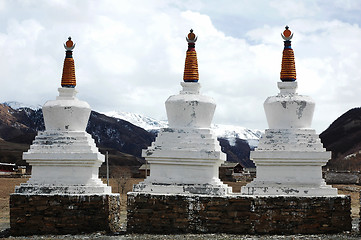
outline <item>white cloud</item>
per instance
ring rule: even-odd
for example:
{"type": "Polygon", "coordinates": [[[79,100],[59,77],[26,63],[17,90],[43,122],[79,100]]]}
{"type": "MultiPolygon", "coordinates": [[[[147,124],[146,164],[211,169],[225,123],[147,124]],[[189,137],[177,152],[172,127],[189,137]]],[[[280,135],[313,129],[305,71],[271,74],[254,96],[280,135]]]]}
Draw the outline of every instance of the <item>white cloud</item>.
{"type": "Polygon", "coordinates": [[[291,18],[289,17],[296,18],[313,17],[313,16],[317,14],[315,13],[320,11],[316,1],[298,1],[278,0],[272,0],[274,1],[270,1],[270,6],[274,8],[282,17],[287,18],[291,18]]]}
{"type": "Polygon", "coordinates": [[[279,93],[275,83],[279,80],[283,44],[280,34],[287,23],[295,33],[293,43],[300,94],[309,95],[316,100],[316,109],[313,126],[320,132],[345,111],[360,104],[359,96],[361,71],[359,67],[361,49],[358,43],[361,38],[360,16],[354,13],[361,5],[351,1],[341,6],[339,1],[331,1],[335,4],[325,4],[321,1],[221,1],[139,1],[135,4],[129,1],[29,1],[0,1],[0,45],[2,52],[0,67],[2,86],[0,90],[0,102],[14,100],[31,104],[42,104],[47,100],[55,98],[56,90],[60,85],[64,52],[62,45],[70,34],[77,44],[74,53],[79,94],[79,98],[88,102],[96,110],[104,112],[114,110],[140,113],[161,119],[166,117],[164,102],[170,95],[179,93],[179,82],[182,81],[186,46],[185,36],[192,27],[199,36],[196,47],[203,94],[216,98],[217,106],[214,122],[222,124],[236,124],[245,127],[263,129],[267,127],[262,103],[267,97],[279,93]]]}

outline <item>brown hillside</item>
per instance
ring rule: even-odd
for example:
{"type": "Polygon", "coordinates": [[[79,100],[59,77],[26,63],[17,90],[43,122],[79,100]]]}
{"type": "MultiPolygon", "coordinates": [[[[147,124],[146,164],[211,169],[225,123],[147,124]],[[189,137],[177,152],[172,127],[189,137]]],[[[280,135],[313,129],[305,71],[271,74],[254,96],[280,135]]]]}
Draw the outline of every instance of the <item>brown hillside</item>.
{"type": "Polygon", "coordinates": [[[25,161],[22,160],[22,153],[28,150],[30,145],[26,144],[21,144],[9,142],[2,140],[0,140],[0,162],[5,163],[14,163],[18,165],[25,165],[25,161]]]}
{"type": "Polygon", "coordinates": [[[347,158],[345,160],[345,157],[351,154],[356,153],[361,149],[361,108],[355,108],[348,111],[341,116],[337,119],[323,132],[320,135],[321,140],[325,147],[328,151],[332,151],[332,158],[329,162],[327,166],[332,169],[341,170],[361,170],[361,157],[347,158]]]}

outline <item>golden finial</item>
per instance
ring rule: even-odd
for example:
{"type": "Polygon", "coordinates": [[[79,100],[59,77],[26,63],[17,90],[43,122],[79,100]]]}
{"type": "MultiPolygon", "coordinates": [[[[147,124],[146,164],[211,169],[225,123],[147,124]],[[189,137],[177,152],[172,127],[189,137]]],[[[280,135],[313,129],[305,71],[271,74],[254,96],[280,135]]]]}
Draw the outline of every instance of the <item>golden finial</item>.
{"type": "Polygon", "coordinates": [[[193,33],[193,29],[191,29],[190,32],[186,38],[186,39],[188,43],[188,49],[186,53],[185,65],[184,72],[183,80],[186,82],[198,82],[199,78],[198,70],[197,55],[195,49],[195,43],[197,40],[197,36],[193,33]]]}
{"type": "Polygon", "coordinates": [[[191,29],[190,32],[186,38],[187,42],[190,43],[195,43],[197,40],[198,35],[197,37],[193,32],[193,29],[191,29]]]}
{"type": "Polygon", "coordinates": [[[282,63],[280,75],[280,79],[283,81],[295,81],[296,79],[296,75],[295,62],[293,49],[291,47],[291,40],[294,34],[290,31],[288,26],[286,26],[284,32],[280,34],[284,40],[284,47],[282,59],[282,63]]]}
{"type": "Polygon", "coordinates": [[[293,35],[294,34],[290,31],[288,26],[286,26],[284,31],[285,32],[281,33],[282,38],[286,41],[288,41],[292,39],[293,35]]]}
{"type": "Polygon", "coordinates": [[[65,44],[64,42],[64,48],[68,51],[72,51],[74,49],[75,45],[71,39],[70,35],[68,38],[68,40],[65,44]]]}
{"type": "Polygon", "coordinates": [[[74,88],[76,85],[75,71],[75,67],[74,60],[72,56],[72,50],[74,49],[75,45],[71,39],[71,37],[69,37],[67,42],[65,44],[64,42],[64,47],[67,51],[66,52],[66,56],[64,62],[62,78],[61,85],[63,87],[74,88]]]}

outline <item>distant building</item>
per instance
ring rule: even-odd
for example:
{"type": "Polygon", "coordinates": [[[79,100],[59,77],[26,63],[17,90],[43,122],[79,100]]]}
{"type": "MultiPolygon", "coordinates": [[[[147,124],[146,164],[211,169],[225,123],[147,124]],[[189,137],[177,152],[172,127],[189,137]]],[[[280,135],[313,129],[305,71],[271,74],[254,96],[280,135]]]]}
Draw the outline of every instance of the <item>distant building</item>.
{"type": "Polygon", "coordinates": [[[244,172],[246,168],[240,163],[238,163],[234,166],[233,171],[233,173],[243,173],[244,172]]]}
{"type": "Polygon", "coordinates": [[[16,166],[15,164],[7,163],[0,163],[0,174],[3,175],[9,175],[14,172],[15,172],[16,166]]]}
{"type": "Polygon", "coordinates": [[[17,171],[17,173],[22,175],[26,174],[26,166],[18,166],[17,171]]]}
{"type": "Polygon", "coordinates": [[[150,176],[150,165],[148,164],[144,164],[140,167],[139,168],[139,174],[134,177],[142,178],[146,178],[146,176],[150,176]]]}
{"type": "MultiPolygon", "coordinates": [[[[234,171],[234,169],[238,164],[239,163],[228,162],[224,162],[219,168],[219,178],[223,181],[234,181],[233,175],[234,171]]],[[[238,167],[237,169],[239,169],[238,167]]]]}

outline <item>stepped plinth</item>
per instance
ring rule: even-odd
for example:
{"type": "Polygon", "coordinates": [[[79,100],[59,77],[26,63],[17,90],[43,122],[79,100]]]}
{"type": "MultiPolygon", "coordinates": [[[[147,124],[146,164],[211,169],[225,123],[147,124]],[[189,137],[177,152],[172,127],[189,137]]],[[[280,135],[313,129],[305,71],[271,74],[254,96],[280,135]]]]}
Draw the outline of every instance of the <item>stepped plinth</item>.
{"type": "Polygon", "coordinates": [[[150,165],[150,176],[146,178],[143,182],[134,186],[134,192],[153,193],[195,194],[224,195],[232,191],[229,187],[221,182],[218,176],[218,168],[225,161],[226,157],[222,151],[216,137],[210,128],[216,106],[215,101],[211,98],[200,94],[200,83],[198,83],[198,67],[194,45],[196,38],[192,31],[187,37],[188,43],[188,48],[184,73],[184,82],[181,82],[182,89],[179,94],[175,95],[169,97],[165,104],[169,123],[169,127],[161,129],[156,139],[149,148],[143,151],[142,155],[150,165]]]}
{"type": "Polygon", "coordinates": [[[261,137],[257,149],[251,153],[250,158],[254,161],[257,171],[256,178],[250,183],[241,189],[242,194],[251,195],[279,195],[302,196],[333,196],[337,195],[337,190],[326,184],[322,176],[322,168],[331,157],[331,153],[325,150],[318,136],[311,126],[315,105],[314,101],[309,96],[298,95],[297,90],[296,74],[294,60],[290,40],[294,36],[289,33],[287,37],[283,36],[285,40],[285,47],[282,62],[281,78],[282,82],[278,82],[279,94],[275,96],[268,97],[264,103],[264,107],[269,127],[261,137]]]}
{"type": "Polygon", "coordinates": [[[28,182],[16,187],[15,193],[40,194],[44,193],[49,194],[107,194],[111,193],[111,188],[103,183],[98,177],[98,170],[100,166],[104,161],[104,155],[100,154],[91,136],[85,131],[91,111],[89,104],[76,98],[76,88],[58,88],[59,96],[54,100],[46,102],[42,108],[46,130],[39,132],[29,150],[23,154],[23,159],[27,161],[32,167],[32,175],[28,182]]]}

